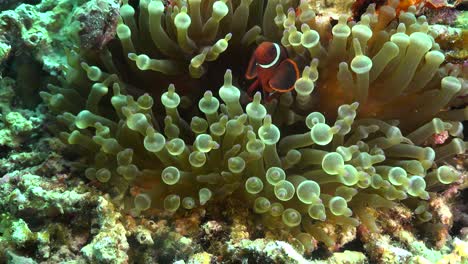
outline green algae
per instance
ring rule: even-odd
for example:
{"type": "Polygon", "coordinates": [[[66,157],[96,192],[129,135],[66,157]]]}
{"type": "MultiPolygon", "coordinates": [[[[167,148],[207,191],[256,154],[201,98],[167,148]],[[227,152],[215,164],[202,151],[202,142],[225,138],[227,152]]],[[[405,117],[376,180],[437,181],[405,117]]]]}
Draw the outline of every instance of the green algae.
{"type": "Polygon", "coordinates": [[[455,22],[455,26],[462,29],[467,30],[468,30],[468,12],[464,11],[465,12],[462,12],[458,15],[456,20],[455,22]]]}

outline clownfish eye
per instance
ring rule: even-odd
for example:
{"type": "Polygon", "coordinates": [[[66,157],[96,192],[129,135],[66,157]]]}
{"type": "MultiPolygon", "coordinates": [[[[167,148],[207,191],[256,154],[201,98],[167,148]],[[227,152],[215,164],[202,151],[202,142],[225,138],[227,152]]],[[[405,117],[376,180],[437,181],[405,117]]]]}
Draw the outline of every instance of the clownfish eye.
{"type": "Polygon", "coordinates": [[[279,60],[281,53],[280,47],[277,43],[273,43],[273,45],[275,49],[275,54],[276,54],[272,62],[268,64],[257,64],[261,67],[267,69],[265,68],[269,68],[275,65],[279,60]]]}

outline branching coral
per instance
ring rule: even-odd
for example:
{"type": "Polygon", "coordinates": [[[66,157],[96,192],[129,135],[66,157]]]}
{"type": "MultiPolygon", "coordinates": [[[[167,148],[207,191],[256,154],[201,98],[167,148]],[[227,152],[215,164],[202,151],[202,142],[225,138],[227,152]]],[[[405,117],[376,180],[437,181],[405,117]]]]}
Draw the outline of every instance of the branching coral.
{"type": "Polygon", "coordinates": [[[398,17],[399,25],[395,20],[395,1],[381,8],[377,16],[372,4],[358,23],[342,17],[329,33],[329,23],[320,23],[307,2],[301,2],[296,10],[282,11],[291,4],[268,0],[265,10],[257,16],[241,19],[261,7],[261,1],[181,1],[167,7],[160,0],[140,1],[138,23],[134,16],[134,9],[126,1],[121,8],[122,20],[116,29],[131,74],[141,76],[138,69],[156,71],[155,80],[166,75],[185,75],[197,78],[206,72],[204,61],[214,60],[228,47],[227,41],[236,43],[235,48],[245,50],[248,45],[263,39],[281,42],[290,55],[303,69],[302,76],[296,82],[294,92],[285,93],[277,100],[263,104],[259,93],[246,105],[242,99],[242,93],[230,69],[225,72],[223,85],[216,91],[205,91],[201,99],[179,95],[173,85],[160,92],[133,86],[132,79],[120,73],[106,48],[100,55],[102,62],[96,67],[80,61],[79,55],[71,52],[63,87],[50,85],[51,93],[41,92],[42,97],[53,111],[58,113],[57,119],[68,132],[60,132],[61,139],[81,150],[87,165],[86,177],[101,184],[113,197],[134,215],[154,213],[154,209],[164,209],[170,212],[189,210],[231,197],[242,200],[261,216],[265,225],[271,229],[288,229],[308,251],[313,247],[312,237],[332,248],[337,244],[327,225],[335,225],[334,230],[350,230],[361,224],[374,233],[380,230],[375,220],[375,210],[392,208],[398,201],[411,208],[419,221],[429,221],[432,215],[427,209],[431,189],[458,180],[459,174],[448,165],[432,169],[434,163],[465,151],[467,144],[458,138],[436,149],[419,145],[435,133],[446,131],[457,137],[463,127],[459,121],[466,119],[466,111],[452,110],[440,112],[456,95],[466,90],[466,80],[459,76],[459,68],[439,68],[444,59],[423,17],[416,18],[411,9],[398,17]],[[147,93],[134,97],[139,88],[160,95],[160,103],[147,93]],[[407,136],[397,127],[399,122],[407,136]]]}

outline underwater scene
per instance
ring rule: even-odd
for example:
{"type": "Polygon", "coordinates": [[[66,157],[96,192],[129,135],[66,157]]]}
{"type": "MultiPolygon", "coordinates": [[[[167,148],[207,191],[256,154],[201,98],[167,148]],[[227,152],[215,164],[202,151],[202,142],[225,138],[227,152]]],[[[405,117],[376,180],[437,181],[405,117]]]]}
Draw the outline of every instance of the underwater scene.
{"type": "Polygon", "coordinates": [[[468,66],[468,1],[461,0],[59,0],[0,0],[0,264],[64,263],[254,264],[358,264],[363,263],[468,264],[468,172],[468,66]]]}

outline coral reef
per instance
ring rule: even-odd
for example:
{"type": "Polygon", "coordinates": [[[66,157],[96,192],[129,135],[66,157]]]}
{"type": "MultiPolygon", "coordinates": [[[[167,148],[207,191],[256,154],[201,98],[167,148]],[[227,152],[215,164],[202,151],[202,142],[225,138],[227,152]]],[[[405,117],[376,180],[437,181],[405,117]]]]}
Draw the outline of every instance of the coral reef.
{"type": "Polygon", "coordinates": [[[41,152],[41,146],[45,142],[34,144],[34,139],[39,138],[43,136],[42,128],[45,118],[43,106],[33,110],[25,109],[11,105],[15,97],[14,89],[16,89],[16,85],[15,81],[8,77],[0,79],[0,147],[2,150],[2,154],[0,157],[0,176],[25,166],[34,166],[43,162],[47,155],[41,152]],[[32,150],[37,146],[37,150],[32,150]],[[29,143],[33,146],[31,149],[29,143]]]}
{"type": "Polygon", "coordinates": [[[90,243],[81,249],[81,251],[85,257],[93,262],[106,263],[116,262],[119,263],[124,263],[128,261],[128,257],[127,252],[129,247],[125,233],[126,233],[125,228],[119,221],[120,215],[115,213],[111,203],[102,198],[101,198],[98,206],[96,209],[100,215],[94,224],[98,225],[100,228],[100,232],[95,235],[90,243]]]}
{"type": "MultiPolygon", "coordinates": [[[[55,178],[50,179],[26,173],[22,174],[18,173],[13,175],[8,174],[1,178],[0,199],[0,208],[3,212],[0,218],[0,244],[2,249],[0,253],[0,262],[7,258],[12,258],[18,254],[24,254],[22,249],[27,248],[34,251],[34,260],[48,260],[52,263],[54,259],[62,261],[67,260],[81,260],[82,264],[87,260],[102,263],[124,263],[128,257],[125,246],[126,240],[125,229],[118,219],[119,215],[111,204],[96,192],[82,185],[68,186],[55,178]],[[79,231],[90,227],[92,225],[95,230],[94,238],[89,244],[85,245],[89,235],[88,231],[79,231]],[[68,222],[70,218],[75,220],[68,222]]],[[[30,258],[31,262],[36,263],[30,258]]]]}
{"type": "Polygon", "coordinates": [[[99,263],[155,262],[198,263],[256,261],[262,263],[306,263],[313,259],[310,263],[387,263],[462,262],[467,260],[466,239],[449,236],[454,223],[462,223],[466,208],[458,205],[459,216],[452,215],[452,204],[460,190],[467,188],[463,164],[467,143],[463,141],[463,122],[467,119],[467,65],[460,62],[460,53],[454,54],[450,39],[463,40],[460,30],[442,26],[432,26],[417,7],[396,0],[370,5],[363,1],[353,19],[336,13],[348,10],[349,3],[343,1],[310,3],[306,1],[211,1],[193,0],[164,2],[160,0],[122,1],[106,0],[45,2],[34,6],[24,4],[1,14],[2,27],[14,37],[0,36],[1,55],[9,77],[1,79],[0,106],[2,110],[1,143],[7,150],[0,161],[0,169],[7,174],[0,179],[0,261],[27,262],[64,260],[99,263]],[[251,53],[264,41],[275,43],[269,51],[275,60],[270,64],[252,59],[247,75],[256,77],[257,69],[279,67],[285,55],[301,72],[299,77],[280,70],[275,81],[291,80],[295,82],[292,90],[269,92],[265,85],[249,100],[246,91],[250,84],[244,77],[251,53]],[[44,122],[44,106],[38,105],[33,96],[44,82],[49,82],[48,90],[39,92],[53,119],[47,127],[57,138],[38,132],[44,122]],[[12,104],[14,90],[21,105],[32,110],[22,110],[12,104]],[[21,47],[27,47],[31,55],[17,55],[21,47]],[[419,231],[434,249],[416,238],[419,231]],[[59,79],[43,78],[41,68],[59,79]]]}
{"type": "MultiPolygon", "coordinates": [[[[66,63],[65,50],[70,49],[79,42],[80,37],[85,41],[87,45],[92,45],[98,40],[95,40],[97,34],[104,34],[104,29],[98,27],[97,23],[109,24],[109,20],[115,19],[116,13],[112,14],[109,10],[118,8],[117,1],[89,1],[81,0],[77,1],[63,0],[58,1],[52,0],[39,1],[34,5],[24,3],[12,10],[3,11],[0,16],[0,62],[4,62],[7,58],[17,56],[22,53],[25,53],[42,64],[41,66],[50,74],[54,75],[59,74],[66,63]],[[101,13],[105,12],[109,13],[106,20],[96,12],[87,8],[90,4],[93,8],[101,7],[101,13]],[[94,32],[86,31],[86,27],[80,28],[81,22],[93,28],[94,32]],[[89,12],[87,17],[90,21],[82,21],[82,12],[89,12]]],[[[109,38],[113,37],[115,33],[112,29],[109,38]]]]}

